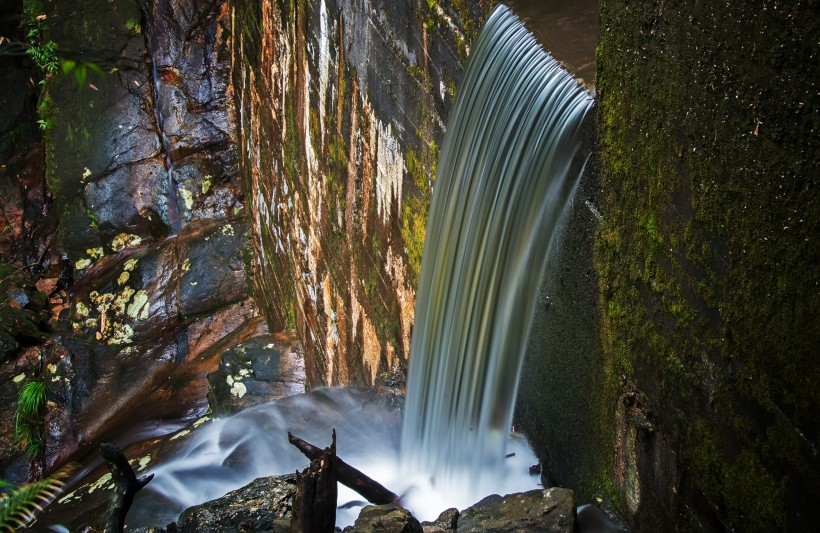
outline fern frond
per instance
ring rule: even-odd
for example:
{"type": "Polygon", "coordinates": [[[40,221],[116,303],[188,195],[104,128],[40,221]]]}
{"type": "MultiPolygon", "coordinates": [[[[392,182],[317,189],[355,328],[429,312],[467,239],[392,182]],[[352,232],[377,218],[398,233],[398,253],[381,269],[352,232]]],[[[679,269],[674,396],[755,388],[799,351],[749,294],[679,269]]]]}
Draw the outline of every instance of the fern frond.
{"type": "Polygon", "coordinates": [[[71,464],[65,466],[50,476],[40,481],[27,484],[0,497],[0,530],[11,532],[28,524],[63,491],[66,481],[75,470],[75,465],[71,464]]]}

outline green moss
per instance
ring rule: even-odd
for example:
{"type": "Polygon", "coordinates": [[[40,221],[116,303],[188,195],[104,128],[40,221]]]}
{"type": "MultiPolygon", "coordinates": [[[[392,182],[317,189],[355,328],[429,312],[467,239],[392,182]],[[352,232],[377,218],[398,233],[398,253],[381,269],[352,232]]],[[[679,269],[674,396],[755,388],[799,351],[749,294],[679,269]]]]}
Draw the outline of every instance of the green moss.
{"type": "Polygon", "coordinates": [[[295,330],[297,326],[296,318],[295,305],[295,300],[291,298],[287,300],[285,307],[285,319],[284,321],[286,330],[295,330]]]}
{"type": "Polygon", "coordinates": [[[439,154],[439,146],[432,140],[420,158],[416,151],[411,149],[406,152],[405,159],[405,165],[416,189],[407,194],[402,205],[400,230],[404,241],[408,260],[408,273],[411,286],[417,286],[420,269],[433,183],[435,179],[439,154]]]}
{"type": "Polygon", "coordinates": [[[806,78],[802,64],[818,45],[802,46],[801,39],[820,30],[806,3],[795,4],[789,17],[770,16],[757,4],[640,5],[619,0],[602,1],[602,34],[598,52],[599,138],[602,161],[602,211],[607,217],[597,235],[595,255],[605,313],[602,340],[608,354],[620,368],[633,367],[628,384],[648,392],[648,401],[656,408],[659,431],[685,456],[680,468],[697,471],[696,484],[715,508],[727,510],[717,518],[737,529],[801,529],[798,507],[808,494],[820,499],[820,485],[810,464],[807,441],[797,442],[793,434],[819,434],[820,392],[808,385],[820,378],[820,367],[810,345],[820,337],[818,301],[807,288],[817,286],[816,254],[808,251],[810,227],[818,227],[816,197],[807,191],[819,185],[808,153],[818,153],[818,142],[809,132],[820,128],[818,115],[801,104],[819,82],[806,78]],[[737,19],[767,30],[746,35],[729,22],[737,19]]]}

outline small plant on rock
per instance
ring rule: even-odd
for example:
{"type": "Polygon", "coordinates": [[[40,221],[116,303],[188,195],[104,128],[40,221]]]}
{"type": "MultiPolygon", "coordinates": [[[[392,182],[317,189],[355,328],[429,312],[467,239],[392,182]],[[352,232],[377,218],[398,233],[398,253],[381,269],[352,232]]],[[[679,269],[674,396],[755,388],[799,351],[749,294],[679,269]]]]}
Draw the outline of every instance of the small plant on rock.
{"type": "Polygon", "coordinates": [[[27,484],[15,489],[9,489],[7,483],[3,482],[4,494],[0,495],[0,531],[12,531],[16,529],[26,527],[34,518],[40,512],[62,493],[66,481],[76,468],[72,463],[65,466],[44,480],[27,484]]]}
{"type": "Polygon", "coordinates": [[[41,381],[32,381],[25,384],[20,391],[18,398],[18,404],[14,419],[14,437],[30,458],[34,459],[40,455],[44,446],[44,440],[42,428],[43,424],[42,413],[46,403],[47,385],[41,381]]]}

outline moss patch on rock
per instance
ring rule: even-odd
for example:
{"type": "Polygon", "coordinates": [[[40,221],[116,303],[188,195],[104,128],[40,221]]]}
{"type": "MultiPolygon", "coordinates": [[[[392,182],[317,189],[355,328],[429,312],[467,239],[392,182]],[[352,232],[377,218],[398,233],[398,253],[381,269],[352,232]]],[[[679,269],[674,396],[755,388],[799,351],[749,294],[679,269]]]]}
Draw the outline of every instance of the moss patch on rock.
{"type": "Polygon", "coordinates": [[[814,451],[820,438],[820,393],[815,385],[820,378],[815,346],[820,338],[816,233],[818,216],[816,161],[820,155],[817,78],[806,69],[817,57],[818,8],[811,2],[794,2],[787,7],[758,2],[739,4],[639,4],[609,0],[602,2],[601,37],[598,53],[599,126],[603,196],[600,207],[605,219],[598,234],[595,259],[600,278],[604,349],[623,377],[622,390],[632,385],[647,395],[646,413],[662,438],[681,454],[676,476],[657,480],[669,503],[665,512],[640,506],[633,521],[646,526],[714,524],[741,530],[802,529],[808,504],[820,496],[820,470],[814,451]]]}

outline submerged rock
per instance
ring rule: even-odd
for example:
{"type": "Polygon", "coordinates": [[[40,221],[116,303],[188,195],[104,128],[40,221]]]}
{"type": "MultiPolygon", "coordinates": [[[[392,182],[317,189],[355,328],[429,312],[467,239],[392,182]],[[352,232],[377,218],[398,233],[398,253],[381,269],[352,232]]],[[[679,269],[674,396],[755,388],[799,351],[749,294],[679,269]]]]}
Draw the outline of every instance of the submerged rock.
{"type": "Polygon", "coordinates": [[[458,520],[458,532],[520,532],[524,531],[539,532],[571,533],[575,530],[576,512],[575,498],[572,490],[561,488],[550,488],[545,490],[536,490],[504,496],[492,495],[485,498],[473,506],[462,512],[458,520]]]}

